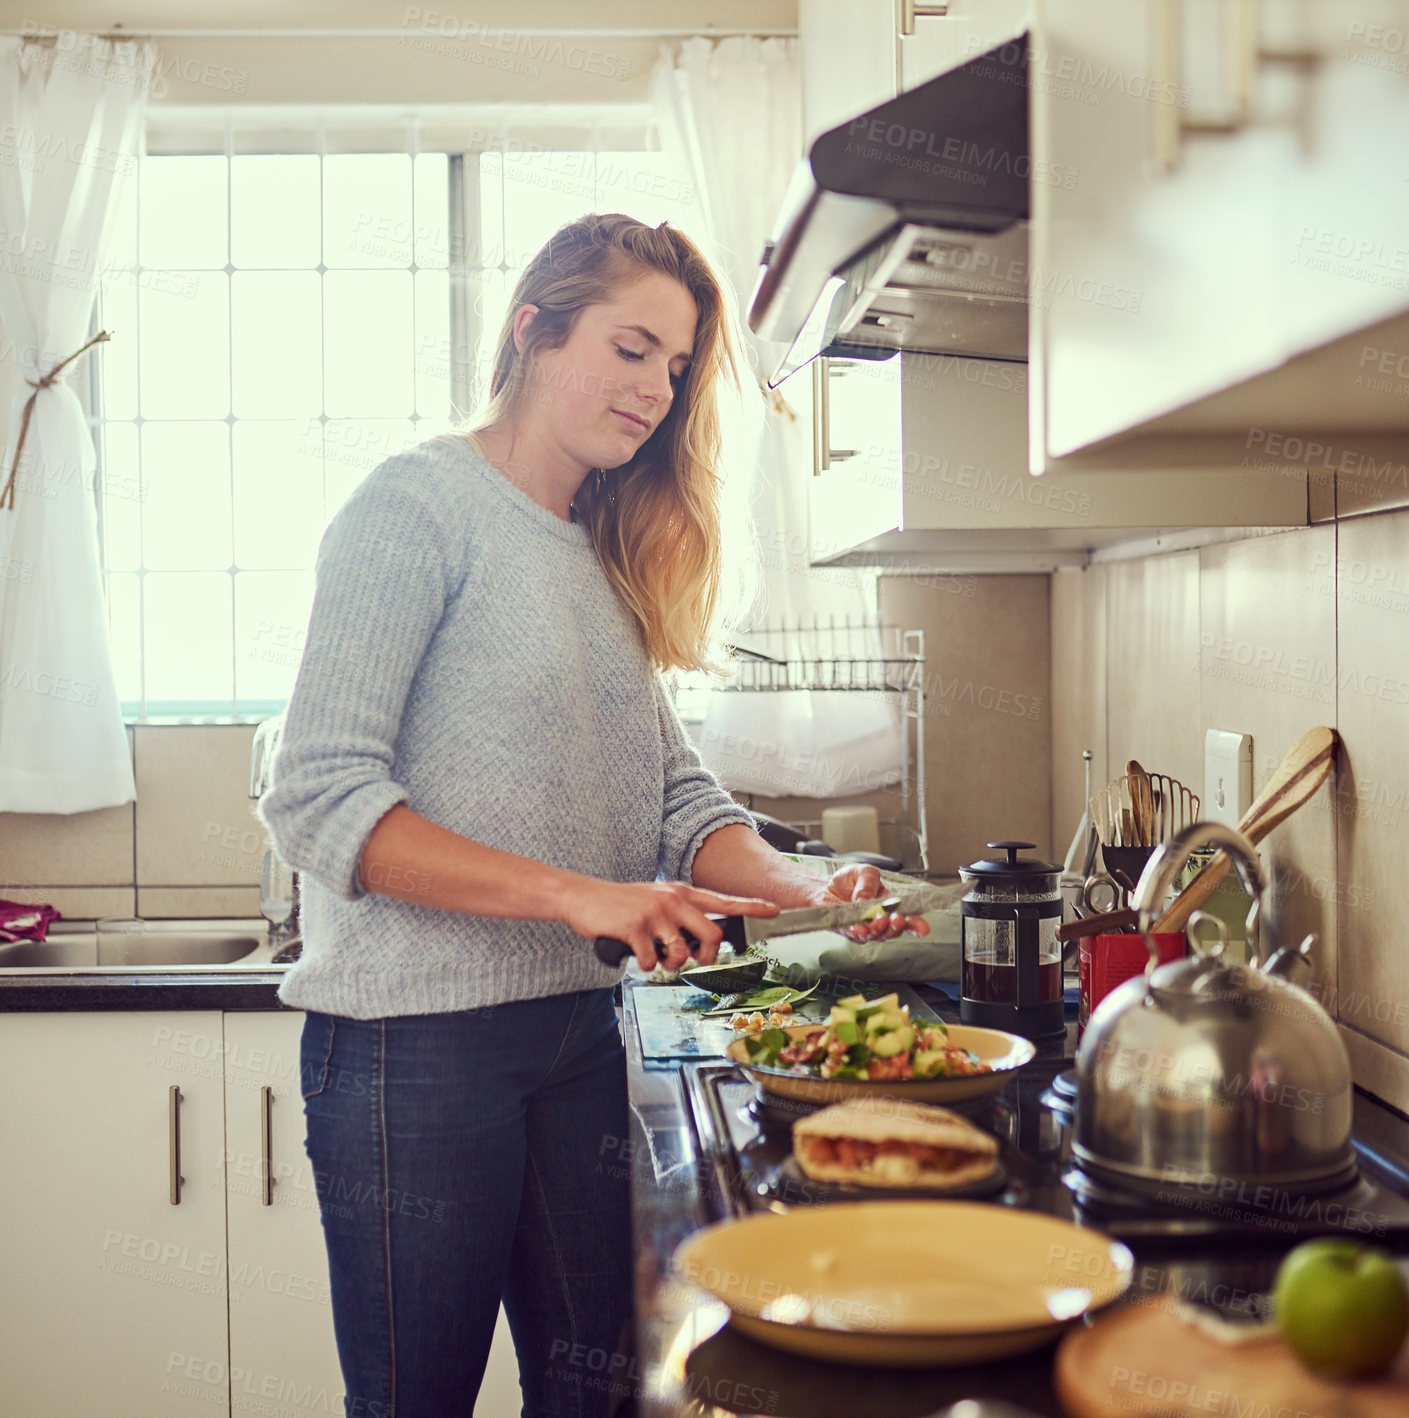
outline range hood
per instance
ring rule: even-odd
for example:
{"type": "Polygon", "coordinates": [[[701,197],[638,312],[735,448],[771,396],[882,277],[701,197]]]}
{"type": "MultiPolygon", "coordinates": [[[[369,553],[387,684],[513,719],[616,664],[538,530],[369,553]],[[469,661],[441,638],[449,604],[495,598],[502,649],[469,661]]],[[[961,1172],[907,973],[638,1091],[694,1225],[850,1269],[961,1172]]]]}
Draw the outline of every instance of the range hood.
{"type": "Polygon", "coordinates": [[[761,337],[789,345],[788,353],[768,381],[772,388],[819,355],[884,359],[897,350],[1020,361],[1027,360],[1029,178],[1027,70],[1027,33],[820,135],[793,176],[751,300],[748,323],[761,337]]]}

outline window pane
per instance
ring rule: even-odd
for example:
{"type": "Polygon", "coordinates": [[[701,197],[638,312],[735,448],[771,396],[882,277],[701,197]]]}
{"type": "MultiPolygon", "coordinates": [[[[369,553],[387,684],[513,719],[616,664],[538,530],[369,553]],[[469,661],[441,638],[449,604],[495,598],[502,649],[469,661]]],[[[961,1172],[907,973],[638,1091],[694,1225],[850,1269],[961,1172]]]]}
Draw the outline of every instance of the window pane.
{"type": "Polygon", "coordinates": [[[319,411],[322,401],[321,282],[317,272],[236,273],[232,278],[231,295],[232,315],[233,411],[237,418],[289,418],[319,411]]]}
{"type": "Polygon", "coordinates": [[[314,155],[250,155],[233,157],[231,173],[231,263],[238,267],[314,267],[319,263],[321,246],[319,187],[319,158],[314,155]]]}
{"type": "Polygon", "coordinates": [[[298,422],[237,422],[232,429],[234,509],[234,563],[242,569],[295,569],[312,567],[324,526],[322,431],[317,419],[298,422]]]}
{"type": "Polygon", "coordinates": [[[416,323],[416,408],[418,413],[430,417],[447,417],[450,409],[453,351],[451,347],[449,277],[446,271],[420,271],[415,275],[416,323]]]}
{"type": "Polygon", "coordinates": [[[141,395],[142,415],[147,418],[224,418],[229,412],[229,344],[228,277],[223,273],[179,272],[162,273],[171,280],[161,288],[143,285],[139,291],[141,395]]]}
{"type": "Polygon", "coordinates": [[[415,219],[414,260],[422,268],[444,268],[448,267],[451,243],[448,204],[448,182],[449,160],[445,153],[420,154],[413,162],[413,176],[415,219]]]}
{"type": "Polygon", "coordinates": [[[146,495],[143,505],[143,558],[147,568],[227,570],[232,562],[229,448],[229,429],[225,423],[146,423],[142,430],[142,456],[146,495]]]}
{"type": "Polygon", "coordinates": [[[218,700],[227,705],[232,699],[232,666],[231,579],[228,573],[195,573],[153,572],[143,577],[146,687],[148,701],[218,700]]]}
{"type": "Polygon", "coordinates": [[[227,263],[227,160],[222,156],[149,156],[142,160],[140,171],[139,256],[142,266],[165,269],[223,268],[227,263]]]}
{"type": "Polygon", "coordinates": [[[236,694],[240,701],[286,701],[292,690],[305,640],[306,630],[313,597],[313,578],[310,572],[241,572],[235,576],[236,655],[236,694]]]}
{"type": "Polygon", "coordinates": [[[657,151],[597,153],[595,209],[601,212],[622,212],[654,226],[666,220],[688,232],[701,221],[701,217],[691,185],[678,179],[666,153],[657,151]]]}
{"type": "Polygon", "coordinates": [[[368,473],[387,458],[416,444],[422,438],[417,425],[408,420],[371,420],[329,419],[324,430],[325,503],[325,521],[329,520],[368,473]]]}
{"type": "Polygon", "coordinates": [[[340,417],[409,417],[414,409],[412,327],[412,289],[410,272],[329,272],[324,276],[325,413],[340,417]]]}
{"type": "Polygon", "coordinates": [[[117,204],[110,233],[109,245],[103,261],[104,271],[130,269],[138,265],[137,236],[138,202],[141,169],[140,164],[135,175],[114,178],[114,192],[117,196],[117,204]]]}
{"type": "Polygon", "coordinates": [[[472,405],[487,399],[489,381],[499,334],[507,316],[511,296],[521,273],[518,269],[507,272],[483,271],[469,282],[470,297],[473,301],[479,333],[476,349],[472,352],[473,362],[470,384],[472,405]]]}
{"type": "Polygon", "coordinates": [[[102,324],[112,338],[94,352],[100,373],[103,415],[108,419],[134,419],[138,413],[138,354],[137,291],[139,278],[129,273],[116,272],[104,278],[101,288],[100,304],[102,324]]]}
{"type": "Polygon", "coordinates": [[[109,646],[119,703],[137,705],[141,697],[141,652],[140,579],[136,574],[111,574],[107,580],[107,598],[109,617],[109,646]]]}
{"type": "MultiPolygon", "coordinates": [[[[465,233],[472,243],[466,254],[466,265],[492,267],[505,264],[503,161],[500,152],[486,152],[479,156],[479,199],[480,229],[478,233],[465,233]]],[[[473,161],[473,156],[466,156],[466,164],[473,161]]]]}
{"type": "Polygon", "coordinates": [[[503,183],[505,260],[511,265],[524,266],[557,228],[594,209],[594,161],[591,152],[510,152],[504,156],[503,183]]]}
{"type": "Polygon", "coordinates": [[[412,260],[411,159],[403,154],[350,154],[329,156],[324,159],[324,263],[329,267],[407,267],[412,260]]]}
{"type": "Polygon", "coordinates": [[[141,506],[143,495],[138,446],[138,427],[134,424],[109,422],[104,426],[101,468],[103,496],[103,547],[104,565],[109,571],[136,571],[141,565],[141,506]]]}

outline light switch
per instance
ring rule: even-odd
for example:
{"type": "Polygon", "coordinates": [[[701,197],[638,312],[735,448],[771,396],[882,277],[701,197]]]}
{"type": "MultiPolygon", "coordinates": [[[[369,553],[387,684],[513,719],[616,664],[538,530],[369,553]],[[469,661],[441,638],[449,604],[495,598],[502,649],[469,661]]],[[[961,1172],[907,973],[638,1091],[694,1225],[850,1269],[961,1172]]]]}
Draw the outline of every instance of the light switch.
{"type": "Polygon", "coordinates": [[[1251,735],[1222,730],[1207,730],[1205,740],[1205,775],[1204,798],[1200,815],[1204,820],[1218,822],[1235,828],[1252,802],[1253,751],[1251,735]]]}

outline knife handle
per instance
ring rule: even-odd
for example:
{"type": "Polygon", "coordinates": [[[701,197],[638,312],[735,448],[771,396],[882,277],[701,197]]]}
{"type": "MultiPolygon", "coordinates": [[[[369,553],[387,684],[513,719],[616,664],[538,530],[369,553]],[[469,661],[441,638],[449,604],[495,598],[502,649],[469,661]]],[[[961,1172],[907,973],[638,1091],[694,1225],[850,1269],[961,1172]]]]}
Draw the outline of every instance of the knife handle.
{"type": "MultiPolygon", "coordinates": [[[[600,936],[594,939],[594,949],[597,956],[604,964],[613,967],[621,965],[633,951],[628,943],[616,938],[600,936]]],[[[743,916],[710,916],[711,920],[723,930],[723,939],[721,944],[727,942],[738,948],[746,945],[743,916]]],[[[700,942],[691,932],[682,929],[681,935],[693,955],[700,942]]],[[[664,959],[665,947],[657,940],[656,951],[658,959],[664,959]]]]}

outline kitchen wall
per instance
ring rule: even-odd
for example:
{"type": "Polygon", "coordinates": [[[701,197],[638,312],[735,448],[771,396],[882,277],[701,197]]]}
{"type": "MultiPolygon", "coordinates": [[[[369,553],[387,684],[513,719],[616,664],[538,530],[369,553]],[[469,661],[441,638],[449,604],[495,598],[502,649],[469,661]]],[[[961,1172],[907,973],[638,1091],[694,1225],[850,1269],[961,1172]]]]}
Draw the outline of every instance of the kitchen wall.
{"type": "Polygon", "coordinates": [[[171,726],[129,727],[138,798],[135,804],[66,816],[0,813],[0,897],[53,904],[67,917],[251,917],[259,915],[259,867],[266,840],[246,793],[253,725],[171,726]]]}
{"type": "Polygon", "coordinates": [[[1314,989],[1341,1025],[1357,1083],[1409,1112],[1409,1002],[1402,984],[1409,969],[1409,837],[1409,506],[1365,516],[1347,514],[1396,499],[1342,482],[1337,494],[1343,517],[1303,529],[1055,573],[1051,585],[1053,837],[1067,841],[1082,811],[1081,748],[1094,749],[1093,783],[1104,784],[1133,756],[1148,769],[1170,772],[1203,794],[1203,732],[1213,727],[1252,734],[1256,793],[1300,734],[1320,723],[1337,728],[1343,740],[1332,783],[1266,840],[1261,855],[1271,883],[1266,919],[1271,940],[1296,943],[1307,931],[1316,933],[1314,989]]]}

